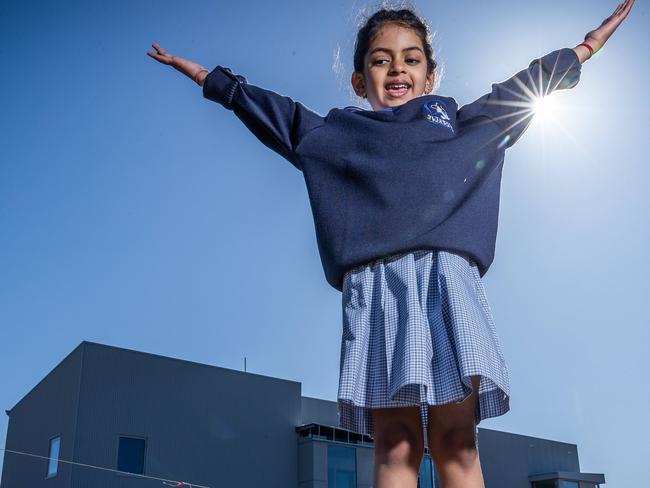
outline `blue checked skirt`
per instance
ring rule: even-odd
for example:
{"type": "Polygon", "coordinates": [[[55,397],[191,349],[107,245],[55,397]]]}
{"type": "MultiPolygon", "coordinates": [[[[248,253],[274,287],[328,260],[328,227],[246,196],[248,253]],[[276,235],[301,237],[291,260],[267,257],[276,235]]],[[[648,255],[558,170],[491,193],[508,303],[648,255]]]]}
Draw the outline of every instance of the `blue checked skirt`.
{"type": "Polygon", "coordinates": [[[370,409],[419,406],[425,438],[428,431],[428,405],[439,405],[462,401],[472,393],[471,376],[481,375],[475,414],[476,427],[482,419],[503,415],[509,410],[509,375],[477,265],[472,259],[442,250],[419,250],[379,259],[348,271],[344,276],[343,291],[343,325],[338,396],[339,422],[341,428],[374,437],[374,429],[370,409]]]}

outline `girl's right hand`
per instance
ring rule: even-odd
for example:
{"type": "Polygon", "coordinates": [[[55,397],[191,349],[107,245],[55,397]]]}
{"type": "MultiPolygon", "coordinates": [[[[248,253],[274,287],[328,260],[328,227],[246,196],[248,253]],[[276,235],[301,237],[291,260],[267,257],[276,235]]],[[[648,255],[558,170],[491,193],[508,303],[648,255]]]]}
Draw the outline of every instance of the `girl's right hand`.
{"type": "Polygon", "coordinates": [[[156,49],[157,53],[153,53],[152,51],[147,51],[147,54],[151,57],[164,64],[169,65],[173,64],[174,57],[168,53],[161,47],[157,43],[153,43],[152,46],[156,49]]]}
{"type": "Polygon", "coordinates": [[[174,56],[165,51],[165,50],[156,43],[151,44],[157,52],[157,54],[147,50],[147,54],[151,57],[164,64],[170,65],[194,81],[202,87],[203,82],[207,76],[209,70],[196,63],[185,59],[179,56],[174,56]]]}

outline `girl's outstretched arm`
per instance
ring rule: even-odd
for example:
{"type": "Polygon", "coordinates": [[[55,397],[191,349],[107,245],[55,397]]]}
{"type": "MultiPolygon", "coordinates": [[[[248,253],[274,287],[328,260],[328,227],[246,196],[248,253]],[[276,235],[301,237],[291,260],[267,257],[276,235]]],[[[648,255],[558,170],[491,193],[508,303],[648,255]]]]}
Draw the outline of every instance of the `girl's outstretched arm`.
{"type": "MultiPolygon", "coordinates": [[[[505,81],[493,84],[491,92],[486,94],[475,101],[460,108],[456,119],[460,121],[477,120],[482,117],[490,120],[500,126],[503,137],[502,144],[508,149],[520,138],[532,121],[536,100],[549,95],[556,90],[568,89],[576,86],[580,78],[582,62],[590,57],[590,50],[582,44],[572,49],[568,48],[559,49],[531,62],[528,67],[505,81]]],[[[595,52],[599,50],[625,18],[634,4],[634,0],[625,0],[598,28],[591,31],[585,36],[585,40],[595,52]]]]}
{"type": "Polygon", "coordinates": [[[532,121],[537,99],[550,95],[554,91],[572,88],[579,83],[581,72],[581,65],[576,51],[569,48],[562,48],[530,62],[528,67],[502,82],[493,83],[491,91],[474,101],[461,107],[457,114],[457,121],[469,125],[489,123],[496,124],[500,129],[501,147],[509,148],[522,136],[532,121]]]}
{"type": "Polygon", "coordinates": [[[157,52],[146,52],[149,56],[164,64],[170,65],[193,80],[203,88],[203,97],[220,104],[227,109],[232,111],[257,138],[261,142],[293,164],[297,169],[302,170],[302,165],[296,150],[304,136],[325,123],[325,118],[290,98],[248,83],[245,77],[232,73],[229,68],[218,66],[211,71],[198,64],[170,54],[158,45],[152,44],[157,52]]]}
{"type": "MultiPolygon", "coordinates": [[[[599,27],[586,34],[584,41],[592,47],[594,53],[600,50],[613,33],[628,15],[634,3],[634,0],[625,0],[625,2],[619,4],[613,14],[604,20],[599,27]]],[[[591,53],[588,48],[581,44],[573,48],[577,55],[581,63],[587,60],[591,57],[591,53]]]]}

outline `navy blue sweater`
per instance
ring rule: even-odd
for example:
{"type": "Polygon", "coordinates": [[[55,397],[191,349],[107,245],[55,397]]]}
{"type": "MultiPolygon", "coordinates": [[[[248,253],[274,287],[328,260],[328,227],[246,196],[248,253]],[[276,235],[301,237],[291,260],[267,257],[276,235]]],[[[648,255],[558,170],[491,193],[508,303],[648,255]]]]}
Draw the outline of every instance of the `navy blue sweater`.
{"type": "Polygon", "coordinates": [[[514,144],[530,124],[532,112],[529,106],[532,94],[548,94],[557,89],[571,88],[579,82],[581,65],[573,49],[563,48],[531,62],[529,66],[506,81],[492,84],[491,92],[460,108],[453,98],[437,95],[425,95],[388,109],[376,111],[355,107],[333,108],[324,117],[289,98],[248,83],[245,77],[233,74],[230,69],[218,66],[205,78],[203,96],[231,110],[261,142],[282,156],[303,173],[311,205],[320,256],[327,282],[341,292],[345,272],[354,267],[401,252],[423,249],[442,249],[469,257],[476,261],[482,277],[493,261],[496,241],[501,179],[505,150],[514,144]]]}

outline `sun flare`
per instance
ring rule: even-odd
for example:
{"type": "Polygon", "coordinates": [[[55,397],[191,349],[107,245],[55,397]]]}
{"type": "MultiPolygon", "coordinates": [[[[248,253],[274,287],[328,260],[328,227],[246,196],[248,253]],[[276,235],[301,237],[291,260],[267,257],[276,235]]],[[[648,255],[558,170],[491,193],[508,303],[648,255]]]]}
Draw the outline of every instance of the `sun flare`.
{"type": "Polygon", "coordinates": [[[535,118],[540,122],[544,122],[555,119],[557,114],[558,109],[557,104],[556,97],[550,96],[546,96],[544,97],[536,97],[532,102],[532,108],[535,118]]]}

